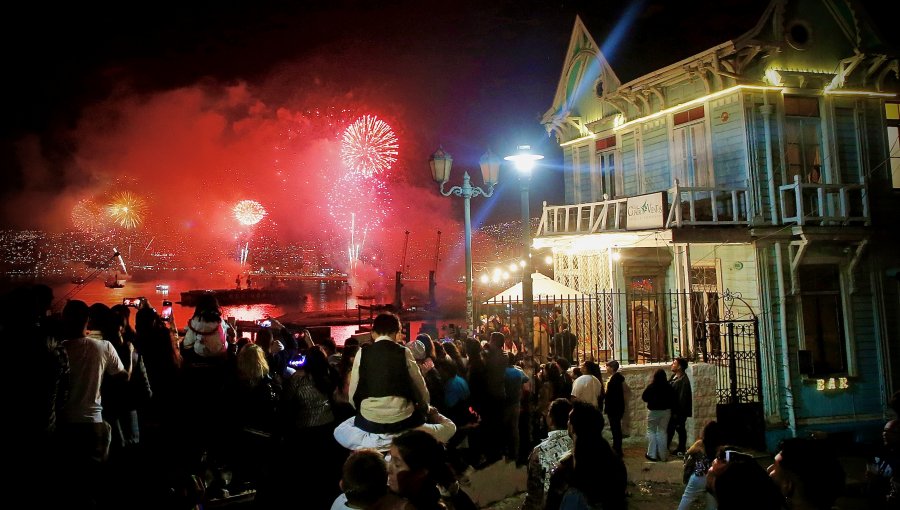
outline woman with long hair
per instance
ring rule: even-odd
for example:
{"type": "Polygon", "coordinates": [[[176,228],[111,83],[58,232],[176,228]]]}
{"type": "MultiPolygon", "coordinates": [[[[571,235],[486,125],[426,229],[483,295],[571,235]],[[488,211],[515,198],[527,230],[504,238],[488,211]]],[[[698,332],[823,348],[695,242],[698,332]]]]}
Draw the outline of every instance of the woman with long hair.
{"type": "Polygon", "coordinates": [[[235,369],[226,387],[227,401],[226,426],[227,430],[221,442],[212,443],[223,459],[230,460],[234,471],[234,484],[242,483],[255,484],[268,465],[268,455],[274,445],[274,437],[276,433],[278,395],[280,391],[270,374],[264,350],[258,345],[249,343],[237,353],[235,369]]]}
{"type": "Polygon", "coordinates": [[[701,437],[686,451],[684,465],[684,482],[686,486],[678,510],[686,510],[690,509],[694,501],[705,497],[707,510],[716,510],[716,502],[714,496],[706,490],[708,471],[716,457],[718,449],[722,444],[723,439],[720,425],[716,421],[712,420],[706,424],[701,433],[701,437]]]}
{"type": "Polygon", "coordinates": [[[444,342],[443,345],[445,352],[450,360],[456,365],[456,370],[457,374],[463,377],[465,376],[467,369],[467,359],[463,358],[457,345],[453,342],[444,342]]]}
{"type": "Polygon", "coordinates": [[[433,436],[423,430],[413,429],[400,434],[393,439],[388,456],[388,485],[391,491],[409,501],[415,510],[442,510],[448,508],[454,510],[472,510],[476,508],[470,497],[460,488],[456,475],[448,463],[445,447],[433,436]]]}
{"type": "Polygon", "coordinates": [[[623,460],[615,454],[609,444],[602,436],[604,421],[602,412],[596,407],[584,402],[576,401],[569,416],[568,430],[574,441],[572,452],[563,457],[555,471],[550,476],[550,486],[547,493],[546,508],[551,509],[618,510],[626,508],[626,497],[627,473],[623,460]]]}
{"type": "MultiPolygon", "coordinates": [[[[341,469],[348,452],[335,441],[333,433],[335,427],[334,396],[339,382],[333,380],[325,352],[318,344],[296,357],[290,363],[297,371],[286,381],[282,399],[283,440],[281,446],[285,466],[278,470],[282,475],[291,477],[279,482],[279,490],[302,494],[309,508],[327,508],[340,492],[338,485],[341,475],[341,469]],[[316,459],[316,462],[298,461],[298,459],[316,459]]],[[[276,501],[281,497],[276,495],[272,499],[276,501]]]]}
{"type": "Polygon", "coordinates": [[[333,411],[335,415],[336,422],[340,423],[355,414],[355,410],[349,399],[349,386],[352,367],[356,356],[360,348],[359,345],[344,346],[337,367],[338,380],[336,390],[334,394],[333,411]]]}
{"type": "Polygon", "coordinates": [[[642,400],[647,403],[648,413],[648,423],[647,427],[648,447],[645,457],[651,461],[666,461],[668,456],[667,437],[667,426],[675,400],[675,391],[668,382],[665,370],[657,369],[653,374],[651,383],[646,387],[642,395],[642,400]]]}

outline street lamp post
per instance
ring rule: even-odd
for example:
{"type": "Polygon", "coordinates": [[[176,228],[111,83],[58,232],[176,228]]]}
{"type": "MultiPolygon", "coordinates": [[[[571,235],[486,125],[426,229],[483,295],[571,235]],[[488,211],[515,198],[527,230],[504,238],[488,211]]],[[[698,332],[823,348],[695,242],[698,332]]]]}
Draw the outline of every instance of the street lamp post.
{"type": "Polygon", "coordinates": [[[529,192],[531,173],[536,161],[543,159],[542,155],[532,154],[530,145],[520,145],[518,154],[505,157],[505,160],[513,161],[519,173],[520,180],[523,238],[523,259],[525,263],[522,282],[524,323],[525,327],[525,343],[527,351],[532,358],[532,366],[534,369],[534,340],[533,321],[534,315],[532,278],[533,266],[531,258],[531,244],[529,192]]]}
{"type": "Polygon", "coordinates": [[[449,179],[452,162],[451,155],[440,148],[428,159],[434,180],[440,184],[440,191],[443,196],[461,196],[464,200],[465,240],[466,292],[466,316],[468,332],[474,332],[475,323],[472,276],[471,229],[470,201],[472,197],[483,196],[487,198],[492,196],[494,188],[498,181],[500,161],[490,150],[480,158],[480,164],[482,175],[488,191],[471,185],[468,171],[464,172],[463,186],[454,186],[445,191],[444,186],[449,179]]]}

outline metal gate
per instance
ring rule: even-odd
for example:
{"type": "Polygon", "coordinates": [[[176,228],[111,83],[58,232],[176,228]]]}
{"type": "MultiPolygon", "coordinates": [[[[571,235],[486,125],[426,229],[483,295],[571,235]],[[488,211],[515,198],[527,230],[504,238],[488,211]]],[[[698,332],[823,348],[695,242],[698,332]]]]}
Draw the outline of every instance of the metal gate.
{"type": "Polygon", "coordinates": [[[724,320],[708,320],[695,322],[695,351],[699,359],[716,367],[717,421],[724,426],[729,442],[754,447],[764,447],[765,428],[761,388],[762,384],[761,360],[759,354],[759,341],[758,318],[750,312],[751,319],[735,319],[732,307],[736,298],[742,300],[739,296],[726,292],[722,297],[724,308],[724,320]]]}
{"type": "Polygon", "coordinates": [[[701,336],[697,339],[701,360],[717,367],[717,375],[716,396],[719,404],[729,404],[761,402],[761,372],[759,354],[758,319],[754,318],[749,320],[731,320],[707,321],[699,323],[697,329],[701,336]]]}

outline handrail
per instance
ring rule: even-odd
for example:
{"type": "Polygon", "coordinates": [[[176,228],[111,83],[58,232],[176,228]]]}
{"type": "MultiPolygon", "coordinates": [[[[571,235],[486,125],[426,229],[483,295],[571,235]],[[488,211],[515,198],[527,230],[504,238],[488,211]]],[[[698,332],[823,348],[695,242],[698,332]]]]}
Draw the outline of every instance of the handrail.
{"type": "Polygon", "coordinates": [[[831,223],[848,224],[852,222],[860,222],[866,225],[870,225],[870,216],[868,198],[868,187],[866,183],[849,183],[845,184],[829,183],[802,183],[800,175],[795,175],[793,183],[779,186],[779,197],[782,223],[793,222],[800,226],[810,223],[817,223],[821,225],[831,223]],[[858,207],[859,215],[852,215],[851,197],[858,207]],[[790,196],[793,200],[793,214],[788,213],[789,205],[786,198],[790,196]]]}
{"type": "Polygon", "coordinates": [[[548,206],[544,201],[542,215],[536,236],[572,234],[585,234],[609,231],[625,231],[627,197],[623,198],[610,199],[604,194],[604,201],[569,205],[548,206]]]}
{"type": "MultiPolygon", "coordinates": [[[[665,226],[667,228],[700,225],[750,225],[748,189],[743,187],[683,187],[676,181],[674,187],[668,190],[671,204],[665,226]],[[687,204],[689,208],[688,212],[682,211],[682,204],[687,204]]],[[[544,201],[542,216],[536,233],[536,237],[559,235],[588,234],[607,232],[623,231],[627,229],[627,216],[626,212],[628,197],[609,199],[607,195],[603,195],[603,201],[577,204],[548,206],[544,201]]]]}
{"type": "Polygon", "coordinates": [[[720,225],[750,225],[750,216],[748,196],[748,189],[744,187],[694,186],[689,187],[680,185],[677,178],[673,187],[668,190],[670,201],[670,207],[665,226],[667,228],[703,225],[715,226],[720,225]],[[684,218],[684,203],[688,205],[688,219],[684,218]],[[687,201],[683,198],[687,194],[687,201]]]}

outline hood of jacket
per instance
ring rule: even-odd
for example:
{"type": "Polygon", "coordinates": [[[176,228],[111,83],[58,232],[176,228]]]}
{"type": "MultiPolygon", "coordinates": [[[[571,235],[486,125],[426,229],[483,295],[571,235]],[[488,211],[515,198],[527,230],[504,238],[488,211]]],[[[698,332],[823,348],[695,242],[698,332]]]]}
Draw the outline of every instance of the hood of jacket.
{"type": "Polygon", "coordinates": [[[207,335],[216,332],[221,325],[221,321],[207,322],[198,317],[193,317],[189,322],[188,327],[196,333],[200,335],[207,335]]]}

